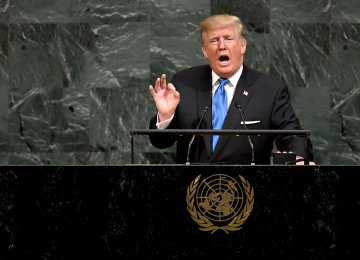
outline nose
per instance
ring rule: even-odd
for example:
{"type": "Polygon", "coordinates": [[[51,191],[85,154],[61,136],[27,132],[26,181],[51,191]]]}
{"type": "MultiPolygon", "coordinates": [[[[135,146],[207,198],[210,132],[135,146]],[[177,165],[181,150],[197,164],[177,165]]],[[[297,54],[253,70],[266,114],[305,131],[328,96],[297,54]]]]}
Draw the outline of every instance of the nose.
{"type": "Polygon", "coordinates": [[[219,49],[222,50],[226,49],[226,42],[224,38],[220,38],[219,43],[219,49]]]}

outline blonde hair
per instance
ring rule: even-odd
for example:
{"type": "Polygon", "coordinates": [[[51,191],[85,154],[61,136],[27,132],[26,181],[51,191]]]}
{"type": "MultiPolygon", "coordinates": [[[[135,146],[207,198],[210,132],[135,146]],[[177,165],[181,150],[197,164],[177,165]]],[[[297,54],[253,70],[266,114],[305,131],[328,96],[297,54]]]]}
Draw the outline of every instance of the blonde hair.
{"type": "Polygon", "coordinates": [[[205,19],[200,23],[201,33],[201,43],[203,43],[203,34],[208,31],[217,28],[230,25],[235,24],[238,26],[239,32],[239,36],[245,39],[244,28],[244,26],[241,20],[236,16],[231,15],[227,14],[218,14],[209,17],[205,19]]]}

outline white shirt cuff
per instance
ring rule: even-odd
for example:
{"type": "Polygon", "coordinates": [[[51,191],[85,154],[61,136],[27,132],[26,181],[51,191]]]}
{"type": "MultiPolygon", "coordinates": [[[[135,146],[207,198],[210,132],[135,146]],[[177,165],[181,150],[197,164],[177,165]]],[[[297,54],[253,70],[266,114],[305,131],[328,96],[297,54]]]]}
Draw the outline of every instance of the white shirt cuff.
{"type": "Polygon", "coordinates": [[[156,125],[157,129],[165,129],[169,126],[171,122],[174,117],[174,113],[170,118],[161,122],[159,122],[159,117],[157,114],[157,121],[156,125]]]}

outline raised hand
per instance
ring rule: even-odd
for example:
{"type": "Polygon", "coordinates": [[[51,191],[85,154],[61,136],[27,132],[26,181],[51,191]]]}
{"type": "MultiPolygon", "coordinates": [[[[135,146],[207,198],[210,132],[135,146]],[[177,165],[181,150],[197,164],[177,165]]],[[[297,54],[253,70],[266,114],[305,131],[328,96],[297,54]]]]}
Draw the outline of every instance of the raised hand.
{"type": "Polygon", "coordinates": [[[175,112],[176,108],[179,103],[180,99],[180,95],[178,91],[177,91],[172,83],[167,84],[166,79],[166,75],[162,73],[161,78],[157,78],[155,84],[155,88],[151,85],[149,86],[149,90],[155,102],[156,106],[158,110],[158,114],[160,122],[170,118],[175,112]]]}

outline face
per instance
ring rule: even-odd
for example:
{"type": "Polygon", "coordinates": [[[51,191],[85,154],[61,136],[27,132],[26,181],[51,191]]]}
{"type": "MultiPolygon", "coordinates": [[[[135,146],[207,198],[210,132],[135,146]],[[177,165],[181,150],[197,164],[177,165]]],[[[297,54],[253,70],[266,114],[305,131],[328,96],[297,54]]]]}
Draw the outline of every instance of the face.
{"type": "Polygon", "coordinates": [[[216,28],[203,33],[202,38],[203,36],[202,50],[205,57],[208,61],[211,68],[215,71],[217,75],[224,78],[228,78],[234,75],[240,68],[243,62],[244,54],[246,50],[246,40],[240,36],[238,28],[236,24],[232,24],[227,26],[216,28]]]}

